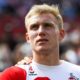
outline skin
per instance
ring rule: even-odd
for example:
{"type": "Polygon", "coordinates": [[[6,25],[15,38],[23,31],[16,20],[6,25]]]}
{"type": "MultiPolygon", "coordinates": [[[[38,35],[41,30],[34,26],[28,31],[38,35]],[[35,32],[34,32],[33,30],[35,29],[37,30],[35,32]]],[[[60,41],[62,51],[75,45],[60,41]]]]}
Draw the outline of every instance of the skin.
{"type": "Polygon", "coordinates": [[[38,63],[45,65],[51,66],[55,65],[59,65],[60,64],[59,55],[59,42],[63,39],[64,35],[64,30],[62,29],[59,30],[58,27],[58,22],[56,18],[50,13],[44,13],[39,15],[37,14],[33,16],[28,19],[28,23],[25,24],[27,24],[26,28],[27,26],[26,40],[31,44],[33,55],[33,60],[37,62],[38,63]]]}

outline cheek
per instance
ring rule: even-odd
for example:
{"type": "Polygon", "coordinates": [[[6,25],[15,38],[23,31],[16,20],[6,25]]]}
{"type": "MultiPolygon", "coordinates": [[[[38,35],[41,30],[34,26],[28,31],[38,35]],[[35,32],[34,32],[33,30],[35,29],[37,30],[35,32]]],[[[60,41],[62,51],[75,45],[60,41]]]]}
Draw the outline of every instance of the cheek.
{"type": "Polygon", "coordinates": [[[51,34],[52,39],[53,37],[53,41],[57,41],[59,37],[59,33],[56,29],[56,31],[52,31],[51,34]]]}
{"type": "Polygon", "coordinates": [[[58,35],[58,31],[57,30],[53,30],[51,31],[50,31],[52,36],[57,37],[58,35]]]}
{"type": "Polygon", "coordinates": [[[35,32],[31,32],[29,33],[29,37],[33,42],[33,40],[36,36],[36,33],[35,32]]]}
{"type": "Polygon", "coordinates": [[[54,33],[55,33],[56,37],[60,36],[59,35],[59,30],[57,28],[54,33]]]}

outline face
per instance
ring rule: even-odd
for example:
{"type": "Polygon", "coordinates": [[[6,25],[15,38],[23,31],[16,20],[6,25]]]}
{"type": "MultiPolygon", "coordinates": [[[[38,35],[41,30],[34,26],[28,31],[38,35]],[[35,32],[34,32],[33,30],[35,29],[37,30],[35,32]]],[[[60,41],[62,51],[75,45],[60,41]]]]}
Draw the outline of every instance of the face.
{"type": "Polygon", "coordinates": [[[40,14],[42,15],[37,15],[33,16],[30,18],[29,19],[26,28],[27,26],[27,30],[26,37],[27,41],[31,44],[33,51],[40,52],[45,51],[46,52],[50,52],[51,51],[52,52],[54,48],[55,50],[59,43],[59,38],[60,32],[58,28],[58,23],[56,22],[58,22],[55,17],[56,16],[54,16],[51,14],[40,14]]]}

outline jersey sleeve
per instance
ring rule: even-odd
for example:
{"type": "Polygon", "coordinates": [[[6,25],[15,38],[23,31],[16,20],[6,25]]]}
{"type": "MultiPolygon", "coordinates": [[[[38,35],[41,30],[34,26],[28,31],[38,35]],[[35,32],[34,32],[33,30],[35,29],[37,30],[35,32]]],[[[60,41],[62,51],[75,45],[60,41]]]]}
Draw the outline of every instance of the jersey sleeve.
{"type": "Polygon", "coordinates": [[[21,68],[14,66],[9,68],[8,68],[1,73],[0,74],[0,80],[26,80],[26,74],[27,74],[25,70],[21,68]]]}

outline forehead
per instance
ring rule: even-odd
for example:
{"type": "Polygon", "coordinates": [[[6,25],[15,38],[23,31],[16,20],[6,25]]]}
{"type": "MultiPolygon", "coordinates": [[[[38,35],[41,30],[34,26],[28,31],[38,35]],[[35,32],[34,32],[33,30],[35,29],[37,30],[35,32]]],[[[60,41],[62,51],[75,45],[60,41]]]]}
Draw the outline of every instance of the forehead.
{"type": "Polygon", "coordinates": [[[35,23],[39,23],[50,22],[57,23],[57,20],[55,16],[49,13],[45,14],[46,13],[42,14],[39,15],[37,14],[35,15],[30,17],[27,21],[27,25],[30,25],[35,23]]]}

